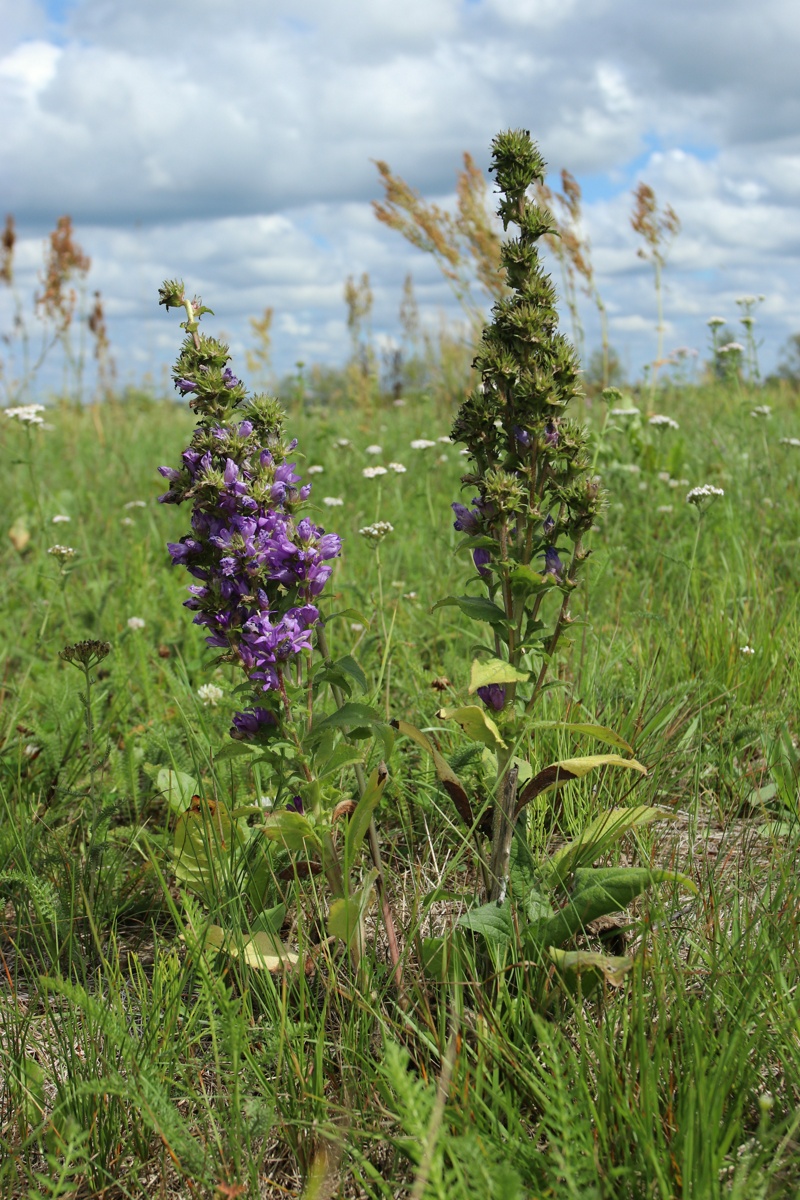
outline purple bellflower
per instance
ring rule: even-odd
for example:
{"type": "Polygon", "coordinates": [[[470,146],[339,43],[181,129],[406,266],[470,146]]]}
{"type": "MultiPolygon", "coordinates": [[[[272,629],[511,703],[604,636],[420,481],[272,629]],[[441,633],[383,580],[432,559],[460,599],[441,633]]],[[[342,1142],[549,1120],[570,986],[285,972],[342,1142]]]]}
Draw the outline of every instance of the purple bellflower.
{"type": "Polygon", "coordinates": [[[544,574],[550,574],[559,579],[562,577],[564,570],[563,564],[554,546],[547,546],[545,553],[545,567],[544,574]]]}
{"type": "Polygon", "coordinates": [[[490,684],[477,688],[477,694],[486,706],[496,711],[501,711],[505,703],[506,690],[504,686],[500,684],[490,684]]]}

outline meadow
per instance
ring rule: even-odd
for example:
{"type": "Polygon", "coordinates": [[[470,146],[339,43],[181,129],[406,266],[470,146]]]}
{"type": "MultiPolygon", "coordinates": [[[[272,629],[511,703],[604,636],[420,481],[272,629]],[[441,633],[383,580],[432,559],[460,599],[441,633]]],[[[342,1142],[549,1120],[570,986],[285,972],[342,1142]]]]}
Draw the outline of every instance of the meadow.
{"type": "MultiPolygon", "coordinates": [[[[337,398],[296,388],[286,397],[286,431],[244,485],[253,422],[279,419],[266,401],[253,408],[217,345],[199,338],[192,307],[174,281],[161,294],[188,314],[175,385],[193,400],[109,394],[103,403],[57,401],[0,423],[6,482],[0,692],[0,1195],[11,1197],[363,1197],[640,1200],[800,1197],[800,1025],[798,1021],[798,586],[800,418],[797,390],[745,381],[738,367],[694,385],[669,379],[572,399],[578,422],[552,414],[502,436],[503,469],[479,467],[498,420],[469,429],[469,412],[494,402],[488,388],[444,394],[412,383],[383,395],[374,379],[337,398]],[[273,525],[262,609],[291,629],[291,651],[263,650],[276,625],[234,631],[238,657],[209,648],[185,609],[188,506],[157,502],[167,488],[198,506],[269,494],[273,525]],[[225,440],[234,459],[176,470],[190,438],[225,440]],[[320,529],[302,535],[308,571],[279,542],[301,506],[320,529]],[[258,661],[266,687],[244,712],[242,666],[258,661]],[[225,429],[191,431],[204,410],[225,429]]],[[[201,568],[190,607],[210,612],[209,570],[201,568]]],[[[506,367],[484,347],[483,380],[506,367]]],[[[552,340],[563,381],[571,353],[552,340]]]]}

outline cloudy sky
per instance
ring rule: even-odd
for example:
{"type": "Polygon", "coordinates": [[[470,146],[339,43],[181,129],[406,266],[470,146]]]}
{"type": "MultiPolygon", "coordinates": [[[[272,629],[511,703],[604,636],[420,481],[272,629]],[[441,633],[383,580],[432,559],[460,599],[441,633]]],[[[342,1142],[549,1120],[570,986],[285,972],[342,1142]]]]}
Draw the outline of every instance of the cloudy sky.
{"type": "MultiPolygon", "coordinates": [[[[449,203],[464,150],[486,170],[492,135],[509,125],[530,128],[550,165],[552,183],[565,166],[580,180],[599,285],[611,316],[612,340],[633,376],[654,356],[654,292],[628,221],[633,186],[645,179],[683,221],[666,270],[666,347],[707,348],[706,318],[719,313],[736,329],[738,295],[764,294],[758,314],[763,366],[772,367],[787,336],[800,329],[800,94],[800,4],[784,0],[673,0],[669,6],[619,0],[160,0],[0,0],[0,210],[15,214],[20,234],[16,275],[22,291],[33,289],[46,233],[61,213],[71,214],[80,243],[93,260],[90,284],[106,297],[110,333],[123,379],[159,373],[175,352],[177,319],[155,305],[162,278],[178,275],[211,306],[239,354],[248,343],[248,317],[273,306],[275,367],[283,373],[297,360],[341,362],[349,350],[342,287],[347,274],[369,273],[375,294],[374,330],[387,339],[396,333],[403,278],[411,270],[424,316],[432,323],[459,312],[433,264],[375,221],[370,202],[381,195],[373,159],[384,159],[427,197],[449,203]]],[[[3,289],[0,317],[8,327],[8,294],[3,289]]],[[[598,335],[586,308],[589,348],[598,335]]]]}

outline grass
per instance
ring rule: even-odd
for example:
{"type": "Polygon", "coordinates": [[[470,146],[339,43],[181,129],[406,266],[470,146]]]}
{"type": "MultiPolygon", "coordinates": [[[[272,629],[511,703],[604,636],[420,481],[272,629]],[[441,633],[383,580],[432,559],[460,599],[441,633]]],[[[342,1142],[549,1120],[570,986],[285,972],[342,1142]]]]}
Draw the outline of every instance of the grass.
{"type": "MultiPolygon", "coordinates": [[[[541,804],[530,823],[537,843],[574,835],[598,809],[632,801],[670,806],[678,819],[623,843],[624,859],[687,871],[699,887],[698,899],[666,889],[584,944],[643,951],[623,986],[571,999],[546,967],[526,960],[521,946],[488,969],[475,960],[472,986],[432,984],[419,967],[419,935],[443,930],[469,903],[476,887],[470,855],[430,765],[408,742],[396,745],[378,821],[400,933],[406,996],[400,1003],[378,924],[359,986],[323,940],[308,890],[292,900],[288,941],[311,958],[308,971],[274,976],[202,949],[197,934],[207,920],[246,925],[242,878],[220,894],[210,914],[176,886],[169,852],[172,812],[157,784],[159,769],[185,771],[231,804],[253,803],[270,785],[240,759],[218,761],[236,705],[232,667],[216,667],[182,605],[185,581],[169,567],[164,545],[185,532],[185,512],[157,505],[157,464],[175,462],[192,426],[185,407],[137,401],[48,409],[49,430],[2,425],[6,488],[0,686],[0,973],[0,1194],[10,1197],[461,1196],[613,1199],[800,1196],[800,1026],[798,1022],[798,690],[798,450],[779,441],[798,434],[797,397],[710,386],[658,394],[679,432],[589,413],[610,502],[575,613],[580,616],[541,715],[598,721],[627,738],[650,773],[634,788],[616,773],[564,790],[560,813],[541,804]],[[85,637],[113,643],[93,686],[95,762],[90,761],[80,675],[57,657],[62,646],[85,637]],[[709,482],[725,490],[702,518],[684,500],[689,487],[709,482]],[[64,573],[47,548],[59,541],[78,551],[64,573]],[[212,680],[225,692],[218,706],[204,706],[196,689],[212,680]],[[749,415],[766,400],[773,417],[749,415]]],[[[344,499],[316,517],[346,539],[331,587],[333,608],[363,612],[330,625],[334,654],[352,652],[364,668],[375,705],[422,728],[436,727],[435,708],[465,695],[474,631],[455,608],[429,610],[466,579],[448,506],[460,496],[457,447],[411,450],[412,439],[444,437],[449,427],[422,396],[368,418],[353,410],[295,413],[290,429],[316,474],[313,494],[344,499]],[[395,526],[377,557],[357,529],[380,518],[395,526]],[[364,465],[402,461],[408,472],[364,480],[364,465]]],[[[459,732],[441,727],[439,744],[478,791],[489,784],[483,761],[459,732]]],[[[533,730],[525,753],[535,765],[588,749],[554,730],[533,730]]]]}

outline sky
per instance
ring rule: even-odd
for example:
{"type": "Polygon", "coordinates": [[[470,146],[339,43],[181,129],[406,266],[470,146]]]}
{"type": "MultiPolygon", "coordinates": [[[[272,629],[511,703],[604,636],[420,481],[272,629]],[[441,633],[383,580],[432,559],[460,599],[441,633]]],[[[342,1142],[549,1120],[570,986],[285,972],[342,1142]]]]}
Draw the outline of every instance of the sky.
{"type": "MultiPolygon", "coordinates": [[[[396,340],[403,280],[411,271],[423,320],[431,330],[461,312],[433,262],[376,221],[370,203],[382,196],[374,160],[385,160],[425,197],[450,206],[464,151],[486,172],[492,137],[504,127],[529,128],[548,162],[552,185],[566,166],[583,187],[585,227],[615,349],[633,378],[655,355],[655,299],[651,268],[636,255],[637,239],[629,224],[633,187],[645,180],[682,220],[665,269],[665,350],[687,347],[707,355],[709,316],[722,315],[740,340],[738,296],[764,295],[756,310],[762,368],[773,369],[788,336],[800,330],[800,110],[800,4],[786,0],[683,0],[664,6],[624,0],[172,0],[0,0],[0,215],[14,213],[19,234],[15,279],[26,304],[37,286],[45,237],[61,213],[72,216],[77,239],[92,261],[88,287],[102,291],[120,379],[162,378],[178,343],[177,317],[156,306],[162,279],[178,276],[216,312],[207,330],[227,335],[242,371],[251,317],[274,308],[274,370],[283,375],[298,361],[341,364],[350,352],[343,292],[346,276],[368,272],[375,297],[372,324],[379,346],[396,340]]],[[[11,327],[11,295],[0,287],[0,334],[11,327]]],[[[583,307],[589,351],[600,341],[589,301],[583,307]]]]}

